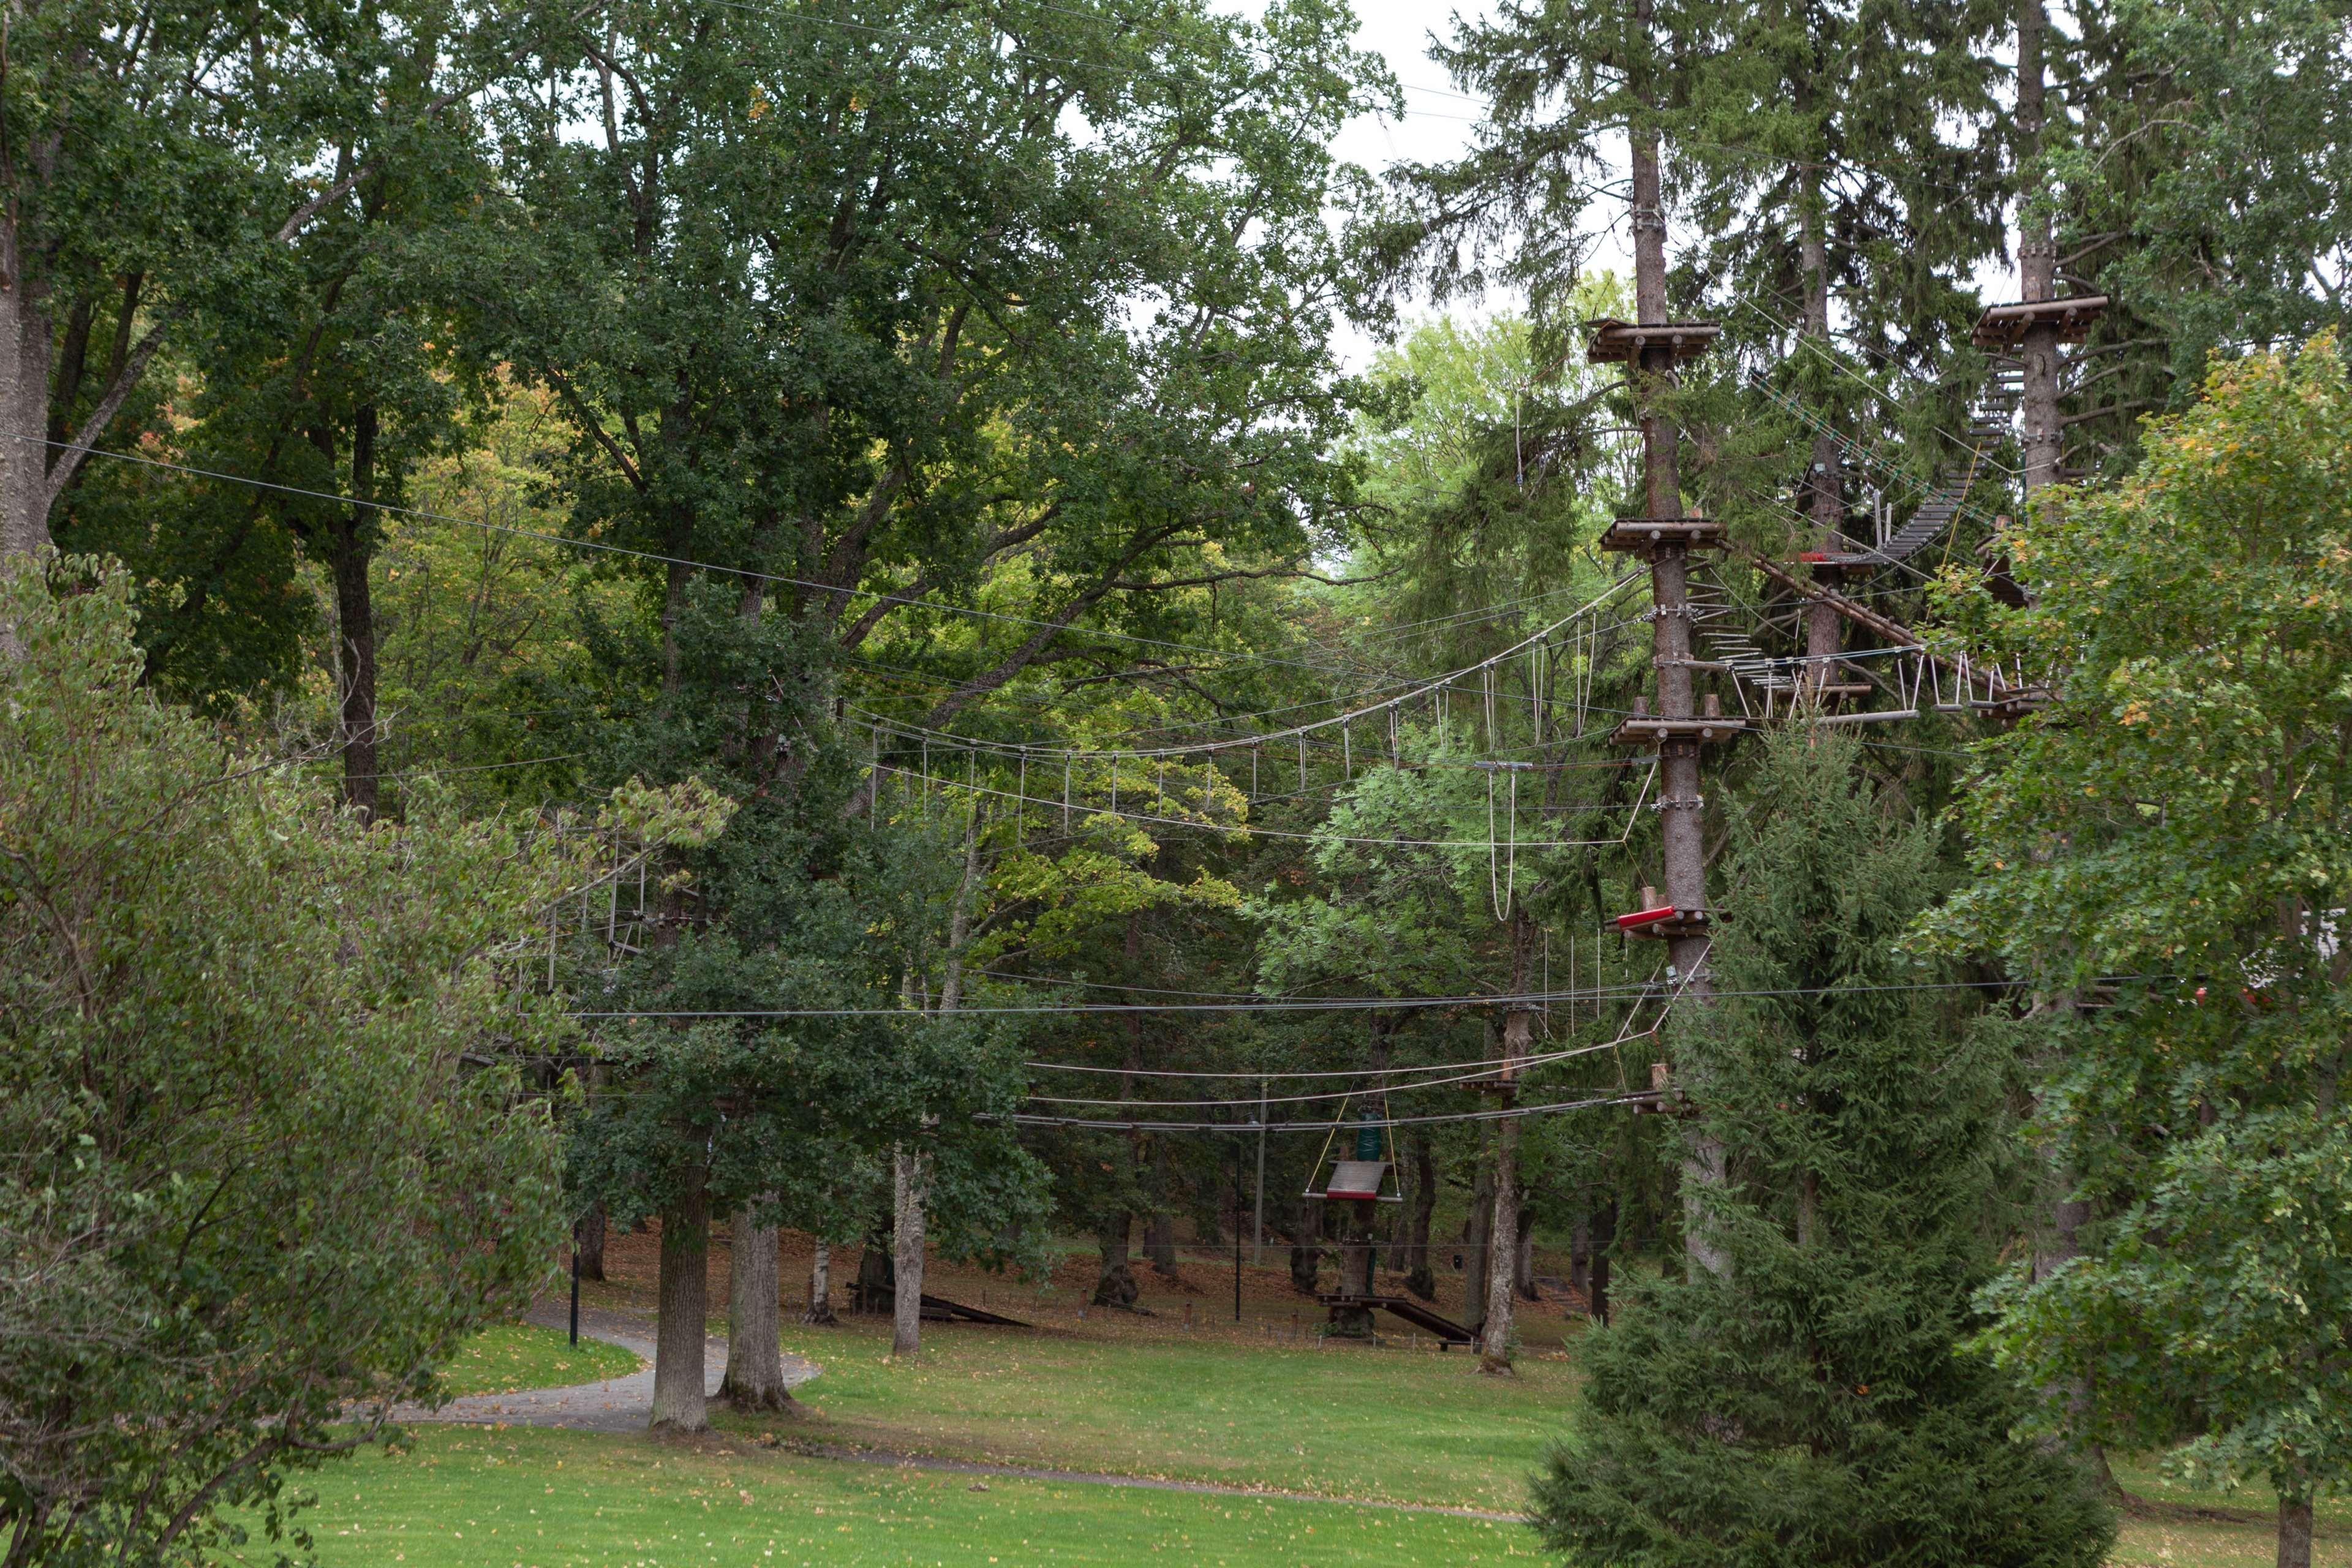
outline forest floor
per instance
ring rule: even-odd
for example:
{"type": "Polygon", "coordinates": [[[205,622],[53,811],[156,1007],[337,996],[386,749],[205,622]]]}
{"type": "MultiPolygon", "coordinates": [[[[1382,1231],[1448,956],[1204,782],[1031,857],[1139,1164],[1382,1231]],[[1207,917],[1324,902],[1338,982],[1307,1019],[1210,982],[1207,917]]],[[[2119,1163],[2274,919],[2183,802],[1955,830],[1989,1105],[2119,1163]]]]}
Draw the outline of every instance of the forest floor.
{"type": "MultiPolygon", "coordinates": [[[[931,1291],[1032,1321],[1030,1331],[926,1323],[924,1352],[913,1362],[888,1358],[887,1321],[845,1314],[840,1328],[807,1328],[787,1310],[782,1341],[824,1369],[801,1390],[801,1415],[752,1420],[717,1411],[714,1433],[694,1443],[622,1434],[491,1427],[422,1429],[404,1453],[369,1453],[315,1478],[320,1506],[303,1516],[324,1568],[457,1564],[1132,1563],[1169,1552],[1207,1563],[1428,1565],[1550,1561],[1521,1524],[1433,1510],[1511,1515],[1568,1415],[1579,1323],[1556,1302],[1528,1304],[1519,1376],[1480,1378],[1465,1353],[1437,1353],[1425,1335],[1323,1345],[1311,1336],[1319,1310],[1291,1293],[1282,1269],[1244,1270],[1243,1323],[1233,1323],[1230,1264],[1213,1297],[1204,1266],[1188,1262],[1172,1282],[1139,1267],[1151,1317],[1079,1310],[1084,1292],[1057,1276],[1043,1292],[942,1268],[927,1279],[931,1291]],[[1261,1493],[1147,1489],[1017,1473],[1042,1468],[1261,1493]]],[[[2168,1485],[2148,1465],[2117,1467],[2134,1499],[2113,1563],[2118,1568],[2269,1568],[2273,1552],[2270,1498],[2252,1489],[2220,1498],[2168,1485]]],[[[481,1386],[517,1387],[576,1355],[549,1331],[499,1330],[467,1358],[481,1386]]],[[[653,1246],[616,1237],[605,1282],[586,1287],[591,1305],[640,1316],[651,1307],[653,1246]]],[[[2322,1504],[2317,1563],[2352,1568],[2352,1510],[2333,1500],[2322,1504]]],[[[260,1542],[220,1555],[230,1563],[275,1561],[260,1542]]],[[[723,1246],[714,1248],[714,1301],[725,1301],[723,1246]]]]}

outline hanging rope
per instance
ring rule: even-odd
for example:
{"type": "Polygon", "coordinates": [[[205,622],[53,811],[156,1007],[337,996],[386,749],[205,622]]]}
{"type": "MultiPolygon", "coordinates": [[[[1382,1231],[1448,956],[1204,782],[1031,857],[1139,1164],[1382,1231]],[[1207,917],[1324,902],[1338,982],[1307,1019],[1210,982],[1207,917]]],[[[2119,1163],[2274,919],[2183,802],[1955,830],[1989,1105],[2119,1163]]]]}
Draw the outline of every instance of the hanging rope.
{"type": "Polygon", "coordinates": [[[1501,880],[1497,878],[1495,809],[1494,770],[1488,769],[1486,773],[1486,791],[1488,823],[1488,851],[1490,868],[1490,893],[1496,921],[1507,921],[1515,894],[1516,865],[1516,795],[1517,770],[1506,768],[1508,778],[1509,844],[1501,880]]]}

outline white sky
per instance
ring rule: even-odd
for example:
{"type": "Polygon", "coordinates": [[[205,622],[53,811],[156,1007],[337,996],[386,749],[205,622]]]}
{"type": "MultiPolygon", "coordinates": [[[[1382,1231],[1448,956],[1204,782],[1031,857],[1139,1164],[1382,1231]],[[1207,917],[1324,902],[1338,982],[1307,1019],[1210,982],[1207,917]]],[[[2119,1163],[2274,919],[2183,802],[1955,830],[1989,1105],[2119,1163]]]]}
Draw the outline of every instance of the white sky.
{"type": "MultiPolygon", "coordinates": [[[[1493,11],[1489,0],[1466,0],[1454,8],[1403,0],[1355,0],[1359,19],[1357,46],[1381,54],[1405,89],[1403,120],[1362,117],[1348,124],[1333,145],[1338,156],[1377,172],[1398,161],[1437,162],[1458,156],[1468,149],[1472,124],[1485,108],[1482,100],[1464,97],[1426,53],[1433,32],[1450,37],[1458,17],[1484,18],[1493,11]]],[[[1980,265],[1973,280],[1983,298],[1991,301],[2017,297],[2010,263],[1994,258],[1980,265]]],[[[1601,235],[1593,261],[1600,267],[1630,273],[1632,258],[1624,250],[1622,225],[1601,235]]],[[[1379,345],[1360,331],[1343,329],[1335,345],[1344,365],[1360,370],[1379,345]]],[[[1519,299],[1497,296],[1482,302],[1456,301],[1446,313],[1467,317],[1521,307],[1519,299]]],[[[1264,0],[1235,0],[1237,9],[1255,15],[1264,0]]]]}
{"type": "MultiPolygon", "coordinates": [[[[1381,54],[1405,91],[1402,119],[1366,116],[1349,122],[1332,145],[1337,156],[1378,173],[1399,162],[1436,163],[1456,158],[1468,151],[1473,125],[1484,114],[1485,100],[1462,94],[1427,53],[1433,33],[1450,37],[1461,16],[1483,19],[1493,11],[1489,0],[1469,0],[1452,9],[1404,0],[1358,0],[1357,47],[1381,54]]],[[[1349,369],[1361,369],[1379,345],[1362,332],[1344,328],[1334,343],[1341,361],[1349,369]]],[[[1469,317],[1525,308],[1523,300],[1512,293],[1449,303],[1445,314],[1469,317]]],[[[1630,271],[1631,255],[1619,255],[1622,225],[1601,236],[1593,260],[1602,268],[1630,271]]],[[[1241,8],[1255,13],[1263,0],[1241,0],[1241,8]]]]}
{"type": "MultiPolygon", "coordinates": [[[[1345,126],[1332,149],[1339,157],[1377,172],[1401,161],[1440,163],[1467,152],[1472,123],[1483,113],[1483,100],[1463,96],[1427,53],[1433,32],[1450,36],[1456,16],[1484,16],[1491,7],[1482,0],[1471,0],[1457,10],[1405,0],[1358,0],[1358,47],[1383,55],[1392,74],[1405,86],[1403,119],[1362,116],[1345,126]]],[[[1342,331],[1336,345],[1344,364],[1360,370],[1378,345],[1353,329],[1342,331]]],[[[1456,303],[1452,313],[1475,314],[1482,309],[1476,304],[1456,303]]],[[[1483,309],[1507,309],[1513,301],[1493,299],[1483,309]]]]}

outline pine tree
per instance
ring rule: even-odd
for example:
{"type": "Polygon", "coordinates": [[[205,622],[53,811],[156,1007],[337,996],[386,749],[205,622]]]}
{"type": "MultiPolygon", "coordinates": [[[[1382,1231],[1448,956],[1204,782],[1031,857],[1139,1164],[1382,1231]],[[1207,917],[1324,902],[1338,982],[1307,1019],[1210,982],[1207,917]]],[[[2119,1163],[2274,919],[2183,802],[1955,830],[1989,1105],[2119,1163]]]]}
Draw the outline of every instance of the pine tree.
{"type": "Polygon", "coordinates": [[[1713,954],[1720,996],[1703,1037],[1684,1038],[1672,1054],[1705,1084],[1696,1100],[1735,1161],[1731,1180],[1709,1203],[1729,1268],[1635,1289],[1613,1327],[1587,1338],[1590,1375],[1574,1436],[1538,1480],[1538,1524],[1549,1543],[1581,1560],[1623,1565],[1828,1564],[2093,1565],[2113,1538],[2110,1520],[2067,1458],[2014,1439],[2025,1396],[2006,1373],[1962,1350],[1972,1293],[1988,1275],[2001,1079],[2000,1050],[1902,950],[1903,934],[1934,892],[1938,859],[1933,829],[1895,815],[1859,778],[1860,744],[1838,734],[1787,731],[1773,738],[1747,810],[1732,810],[1726,923],[1713,954]]]}

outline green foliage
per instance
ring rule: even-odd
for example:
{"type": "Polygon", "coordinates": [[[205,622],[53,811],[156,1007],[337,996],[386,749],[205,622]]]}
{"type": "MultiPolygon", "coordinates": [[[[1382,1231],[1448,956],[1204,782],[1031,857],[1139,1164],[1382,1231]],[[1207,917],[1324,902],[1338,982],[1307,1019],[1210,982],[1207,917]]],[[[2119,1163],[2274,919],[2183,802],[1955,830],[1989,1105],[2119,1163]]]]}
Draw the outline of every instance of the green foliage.
{"type": "Polygon", "coordinates": [[[2057,209],[2063,268],[2079,291],[2106,291],[2117,301],[2093,341],[2100,373],[2084,384],[2076,414],[2084,456],[2118,475],[2137,452],[2140,413],[2184,406],[2198,395],[2209,354],[2294,343],[2347,321],[2338,269],[2352,236],[2352,144],[2343,131],[2352,109],[2352,31],[2338,0],[2301,0],[2251,10],[2222,5],[2107,0],[2071,9],[2074,34],[2055,58],[2055,86],[2071,113],[2053,122],[2053,144],[2028,192],[2057,209]]]}
{"type": "Polygon", "coordinates": [[[1578,1428],[1538,1484],[1538,1521],[1553,1546],[1596,1560],[1626,1564],[2095,1564],[2113,1528],[2070,1464],[2011,1436],[2027,1405],[2009,1374],[1960,1352],[1971,1292],[1990,1268],[1990,1126],[2000,1111],[2001,1056],[1986,1036],[1960,1032],[1934,970],[1907,960],[1899,941],[1937,881],[1933,832],[1886,810],[1856,779],[1857,743],[1842,735],[1791,730],[1774,734],[1749,806],[1733,812],[1724,906],[1738,912],[1714,943],[1717,1003],[1681,1016],[1674,1053],[1707,1131],[1734,1152],[1729,1184],[1704,1194],[1699,1215],[1729,1259],[1726,1269],[1639,1287],[1612,1327],[1587,1338],[1590,1379],[1578,1428]]]}
{"type": "Polygon", "coordinates": [[[569,870],[551,842],[512,821],[464,824],[423,795],[405,827],[368,829],[266,759],[241,754],[142,685],[126,574],[51,563],[54,592],[33,569],[0,577],[0,616],[16,647],[0,657],[0,1521],[17,1562],[189,1562],[239,1531],[220,1510],[251,1505],[274,1533],[292,1508],[284,1474],[370,1438],[394,1401],[434,1397],[441,1368],[481,1325],[519,1310],[546,1281],[562,1224],[555,1130],[499,1052],[550,1049],[563,1029],[549,1012],[516,1009],[501,957],[536,929],[569,870]]]}
{"type": "Polygon", "coordinates": [[[2352,389],[2337,342],[2325,336],[2298,353],[2215,365],[2199,406],[2150,426],[2139,468],[2115,490],[2080,493],[2021,523],[2017,550],[2037,601],[1986,628],[2035,668],[2063,670],[2055,703],[2013,733],[1982,743],[1983,770],[1965,797],[1976,880],[1936,927],[1943,940],[1994,952],[2053,993],[2086,994],[2103,974],[2116,976],[2117,1005],[2056,1028],[2059,1059],[2037,1125],[2108,1224],[2095,1253],[2040,1280],[2007,1283],[1999,1345],[2032,1375],[2087,1378],[2094,1435],[2146,1442],[2194,1433],[2178,1461],[2200,1478],[2266,1476],[2291,1499],[2352,1463],[2352,1384],[2338,1330],[2352,1310],[2352,1135],[2337,1098],[2352,1009],[2342,941],[2352,779],[2342,739],[2352,721],[2352,605],[2345,454],[2352,449],[2352,389]]]}

